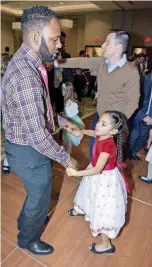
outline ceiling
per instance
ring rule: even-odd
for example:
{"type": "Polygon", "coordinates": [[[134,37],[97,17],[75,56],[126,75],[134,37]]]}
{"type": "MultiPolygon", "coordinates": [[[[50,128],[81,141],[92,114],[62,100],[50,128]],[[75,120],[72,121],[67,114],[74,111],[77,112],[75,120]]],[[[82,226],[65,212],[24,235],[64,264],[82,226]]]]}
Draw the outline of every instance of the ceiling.
{"type": "Polygon", "coordinates": [[[104,11],[117,10],[125,9],[127,10],[132,9],[130,10],[135,9],[133,10],[152,8],[152,1],[90,1],[99,7],[102,8],[100,9],[104,11]]]}
{"type": "Polygon", "coordinates": [[[21,9],[27,7],[25,6],[31,7],[37,4],[40,5],[44,4],[43,5],[52,7],[56,7],[61,6],[59,7],[65,6],[63,7],[68,6],[74,6],[79,4],[80,5],[86,4],[91,2],[87,1],[63,1],[65,0],[61,1],[32,1],[28,0],[24,1],[20,0],[22,1],[4,1],[6,0],[2,1],[2,4],[8,7],[12,7],[16,8],[18,5],[21,9]]]}
{"type": "Polygon", "coordinates": [[[21,15],[22,13],[22,9],[29,7],[31,7],[37,5],[43,5],[53,9],[57,14],[65,14],[65,12],[68,13],[75,13],[93,11],[100,10],[100,7],[92,3],[90,2],[92,1],[55,1],[32,1],[28,0],[26,1],[2,1],[1,7],[3,11],[14,14],[14,16],[16,12],[16,15],[21,15]]]}
{"type": "Polygon", "coordinates": [[[21,15],[24,8],[31,7],[37,5],[43,5],[48,6],[48,7],[53,9],[57,14],[72,14],[88,12],[95,11],[103,11],[126,10],[133,9],[135,10],[149,8],[147,9],[152,8],[152,1],[80,1],[63,1],[65,0],[57,1],[32,1],[28,0],[24,1],[7,1],[3,0],[1,4],[1,8],[3,12],[6,12],[15,15],[21,15]]]}

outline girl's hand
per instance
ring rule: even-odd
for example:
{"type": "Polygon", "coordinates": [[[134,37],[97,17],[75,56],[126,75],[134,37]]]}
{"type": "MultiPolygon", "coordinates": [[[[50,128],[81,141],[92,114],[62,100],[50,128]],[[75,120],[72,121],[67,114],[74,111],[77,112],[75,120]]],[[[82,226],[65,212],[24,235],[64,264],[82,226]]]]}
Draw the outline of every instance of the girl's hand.
{"type": "Polygon", "coordinates": [[[78,126],[77,125],[72,123],[68,121],[67,124],[72,130],[79,130],[78,126]]]}
{"type": "Polygon", "coordinates": [[[76,137],[80,137],[81,140],[83,138],[83,134],[82,131],[78,130],[72,130],[72,134],[76,137]]]}
{"type": "Polygon", "coordinates": [[[71,168],[68,168],[67,166],[66,171],[66,172],[69,177],[72,176],[77,176],[77,171],[75,169],[71,168]]]}

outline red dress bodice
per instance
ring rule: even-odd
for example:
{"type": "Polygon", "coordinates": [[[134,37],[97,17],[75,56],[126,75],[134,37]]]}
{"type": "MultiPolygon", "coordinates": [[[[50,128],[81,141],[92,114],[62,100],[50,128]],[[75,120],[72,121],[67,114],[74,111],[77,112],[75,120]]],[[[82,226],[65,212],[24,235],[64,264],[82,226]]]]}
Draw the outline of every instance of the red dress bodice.
{"type": "Polygon", "coordinates": [[[96,166],[97,161],[99,157],[100,153],[105,152],[111,155],[109,157],[107,163],[104,168],[104,170],[113,170],[117,165],[117,149],[115,144],[113,138],[108,138],[104,140],[99,140],[99,137],[97,137],[94,145],[93,152],[92,161],[92,165],[93,167],[96,166]]]}

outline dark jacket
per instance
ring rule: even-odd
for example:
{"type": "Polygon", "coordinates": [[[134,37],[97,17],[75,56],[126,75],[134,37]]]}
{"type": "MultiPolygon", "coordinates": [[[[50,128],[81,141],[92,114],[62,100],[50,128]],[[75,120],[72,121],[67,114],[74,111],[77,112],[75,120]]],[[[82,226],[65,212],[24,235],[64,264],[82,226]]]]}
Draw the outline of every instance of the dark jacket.
{"type": "Polygon", "coordinates": [[[135,120],[142,120],[147,116],[148,116],[152,117],[152,100],[151,103],[149,113],[147,114],[148,109],[150,101],[150,99],[152,91],[152,74],[149,74],[145,76],[144,87],[143,99],[143,103],[142,108],[138,110],[135,116],[135,120]]]}
{"type": "MultiPolygon", "coordinates": [[[[62,73],[63,77],[63,81],[64,83],[69,82],[73,83],[74,77],[73,79],[73,74],[72,69],[68,68],[64,69],[63,69],[62,73]]],[[[71,57],[71,55],[65,51],[61,53],[62,59],[72,58],[71,57]]]]}

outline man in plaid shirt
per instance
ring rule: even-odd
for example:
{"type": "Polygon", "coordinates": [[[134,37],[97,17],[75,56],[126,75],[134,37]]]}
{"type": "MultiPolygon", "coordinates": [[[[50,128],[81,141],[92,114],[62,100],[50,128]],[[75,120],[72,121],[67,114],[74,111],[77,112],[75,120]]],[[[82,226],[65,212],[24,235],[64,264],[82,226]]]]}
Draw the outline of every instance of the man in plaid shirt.
{"type": "MultiPolygon", "coordinates": [[[[50,206],[52,171],[50,159],[57,161],[65,167],[76,167],[76,161],[60,146],[56,142],[53,138],[51,133],[54,129],[54,123],[51,104],[49,96],[46,70],[43,62],[55,60],[58,53],[58,49],[61,48],[60,37],[60,25],[55,13],[46,7],[34,7],[30,9],[25,9],[21,19],[23,38],[23,44],[13,57],[4,75],[2,82],[2,104],[3,126],[5,132],[6,142],[6,154],[11,168],[23,181],[27,194],[24,204],[18,219],[18,227],[20,231],[18,235],[18,243],[19,247],[26,249],[36,254],[49,254],[53,252],[53,247],[40,240],[40,233],[45,222],[48,212],[50,206]]],[[[80,135],[75,126],[58,115],[58,123],[61,128],[66,127],[71,133],[74,129],[76,135],[80,135]]]]}

